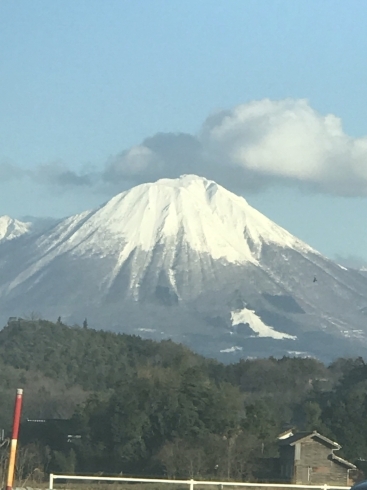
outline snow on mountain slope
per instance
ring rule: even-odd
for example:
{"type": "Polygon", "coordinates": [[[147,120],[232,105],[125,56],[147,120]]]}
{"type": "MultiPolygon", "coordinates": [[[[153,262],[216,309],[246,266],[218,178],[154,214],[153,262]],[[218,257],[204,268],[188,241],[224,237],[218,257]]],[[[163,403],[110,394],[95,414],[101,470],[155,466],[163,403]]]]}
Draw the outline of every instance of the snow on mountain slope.
{"type": "Polygon", "coordinates": [[[29,234],[0,246],[0,314],[11,316],[35,310],[52,319],[61,315],[66,322],[82,321],[86,316],[91,325],[158,337],[167,337],[186,343],[205,354],[238,355],[285,354],[290,351],[317,353],[337,339],[338,350],[367,346],[367,333],[365,325],[367,306],[367,278],[358,272],[344,269],[326,258],[251,207],[242,197],[237,196],[210,180],[192,175],[186,175],[176,179],[162,179],[154,183],[140,185],[116,196],[100,207],[65,219],[43,232],[29,234]]]}
{"type": "Polygon", "coordinates": [[[312,250],[311,248],[268,219],[249,205],[242,197],[236,196],[214,182],[192,175],[185,175],[178,179],[162,179],[152,184],[143,184],[116,196],[97,210],[80,214],[63,221],[47,239],[51,243],[63,243],[63,251],[73,250],[73,253],[119,253],[121,263],[136,246],[147,252],[151,251],[159,244],[174,247],[182,236],[191,249],[201,253],[210,255],[213,259],[224,259],[232,263],[257,262],[263,241],[285,247],[290,247],[307,252],[312,250]]]}
{"type": "Polygon", "coordinates": [[[29,232],[31,227],[31,224],[27,222],[23,222],[13,219],[8,216],[4,215],[5,216],[0,216],[0,243],[7,240],[11,240],[29,232]]]}
{"type": "Polygon", "coordinates": [[[9,290],[36,273],[62,254],[69,253],[73,256],[108,258],[113,259],[113,267],[101,278],[105,290],[112,286],[126,263],[134,257],[136,264],[131,274],[129,285],[136,299],[138,290],[146,272],[160,250],[159,265],[166,270],[168,282],[180,297],[176,282],[178,255],[184,255],[182,268],[188,268],[190,263],[206,261],[204,267],[207,272],[212,259],[234,264],[258,263],[264,243],[291,248],[303,253],[315,252],[308,246],[268,219],[249,205],[244,199],[228,191],[214,182],[194,175],[185,175],[177,179],[162,179],[154,183],[140,185],[113,198],[97,210],[85,212],[66,219],[48,233],[40,237],[37,243],[37,249],[42,251],[42,256],[10,283],[9,290]]]}
{"type": "Polygon", "coordinates": [[[251,329],[260,337],[268,337],[279,340],[286,339],[290,339],[295,340],[297,337],[277,331],[273,328],[265,324],[258,316],[255,312],[245,308],[242,309],[231,312],[232,325],[235,326],[242,324],[248,324],[251,329]]]}

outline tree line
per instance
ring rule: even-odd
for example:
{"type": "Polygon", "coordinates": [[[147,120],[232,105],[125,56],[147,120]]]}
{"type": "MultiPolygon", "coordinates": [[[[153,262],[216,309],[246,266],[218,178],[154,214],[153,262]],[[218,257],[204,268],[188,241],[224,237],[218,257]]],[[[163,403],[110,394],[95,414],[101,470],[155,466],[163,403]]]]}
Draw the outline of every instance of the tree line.
{"type": "MultiPolygon", "coordinates": [[[[184,346],[168,341],[157,342],[133,336],[89,329],[85,322],[84,327],[64,325],[59,321],[13,319],[0,333],[0,427],[10,432],[15,388],[24,387],[23,427],[28,419],[68,419],[73,435],[82,436],[60,444],[62,433],[58,434],[59,444],[53,444],[36,433],[22,443],[21,450],[35,462],[22,464],[23,473],[36,464],[40,475],[51,471],[64,472],[127,474],[165,476],[173,478],[264,479],[270,478],[268,461],[277,456],[277,435],[290,426],[302,430],[317,430],[341,444],[343,448],[340,454],[362,468],[367,457],[367,367],[363,359],[339,359],[327,366],[315,359],[290,357],[246,360],[227,365],[197,355],[184,346]]],[[[0,448],[0,462],[5,450],[0,448]]]]}

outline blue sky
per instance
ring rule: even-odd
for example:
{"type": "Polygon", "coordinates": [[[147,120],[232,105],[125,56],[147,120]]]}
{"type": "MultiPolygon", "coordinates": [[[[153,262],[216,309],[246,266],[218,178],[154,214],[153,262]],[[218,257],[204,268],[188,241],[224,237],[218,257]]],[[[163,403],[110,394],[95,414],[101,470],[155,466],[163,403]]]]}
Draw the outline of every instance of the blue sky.
{"type": "Polygon", "coordinates": [[[141,182],[188,173],[201,173],[245,196],[250,203],[276,222],[330,257],[359,257],[367,262],[367,68],[366,3],[359,1],[221,0],[133,0],[64,0],[21,2],[1,0],[0,10],[0,215],[65,216],[99,205],[118,192],[141,182]]]}

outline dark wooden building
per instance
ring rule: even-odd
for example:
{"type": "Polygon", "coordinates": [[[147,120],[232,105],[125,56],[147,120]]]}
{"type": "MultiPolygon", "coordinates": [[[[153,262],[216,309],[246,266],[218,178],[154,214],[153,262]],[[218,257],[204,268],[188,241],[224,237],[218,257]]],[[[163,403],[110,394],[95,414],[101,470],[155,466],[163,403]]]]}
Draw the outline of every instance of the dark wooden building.
{"type": "Polygon", "coordinates": [[[36,442],[49,447],[54,450],[64,450],[69,449],[70,444],[78,442],[81,438],[81,437],[75,429],[75,425],[73,421],[69,419],[28,419],[21,422],[19,439],[21,444],[27,444],[36,442]]]}
{"type": "Polygon", "coordinates": [[[280,475],[282,480],[289,483],[317,485],[324,484],[346,486],[350,486],[353,482],[351,471],[356,470],[355,465],[335,455],[334,452],[342,448],[339,444],[327,438],[315,431],[294,433],[290,431],[279,436],[280,470],[280,475]]]}

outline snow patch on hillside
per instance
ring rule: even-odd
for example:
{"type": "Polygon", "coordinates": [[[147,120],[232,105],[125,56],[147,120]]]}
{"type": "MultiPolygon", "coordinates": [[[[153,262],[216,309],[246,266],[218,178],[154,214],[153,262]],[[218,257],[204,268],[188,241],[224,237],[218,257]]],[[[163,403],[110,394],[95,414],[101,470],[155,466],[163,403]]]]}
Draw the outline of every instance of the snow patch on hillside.
{"type": "Polygon", "coordinates": [[[243,348],[239,346],[232,346],[232,347],[220,350],[220,353],[231,353],[244,350],[243,349],[243,348]]]}
{"type": "Polygon", "coordinates": [[[273,327],[266,325],[254,311],[246,308],[240,310],[236,310],[231,313],[232,327],[241,324],[248,324],[251,329],[256,333],[258,337],[270,337],[274,339],[279,340],[287,339],[296,340],[297,337],[284,333],[276,331],[273,327]]]}
{"type": "Polygon", "coordinates": [[[311,358],[314,357],[310,354],[306,352],[302,351],[288,351],[288,355],[295,357],[307,358],[311,358]]]}

